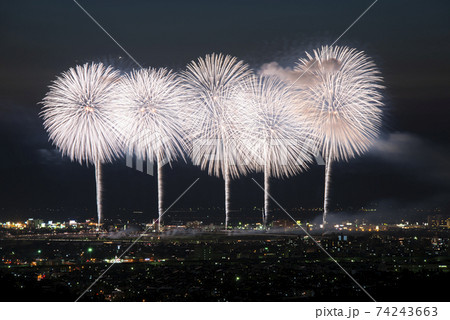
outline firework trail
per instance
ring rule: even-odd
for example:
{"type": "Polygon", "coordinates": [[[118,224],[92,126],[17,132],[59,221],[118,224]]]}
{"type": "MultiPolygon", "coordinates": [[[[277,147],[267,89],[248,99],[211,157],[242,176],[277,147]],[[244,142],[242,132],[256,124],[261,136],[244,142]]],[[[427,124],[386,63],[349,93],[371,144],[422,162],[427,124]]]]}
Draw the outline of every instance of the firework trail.
{"type": "Polygon", "coordinates": [[[157,184],[158,190],[158,220],[157,231],[160,232],[161,230],[161,226],[162,218],[164,211],[164,197],[163,190],[164,192],[163,177],[163,165],[161,160],[159,156],[158,159],[157,168],[157,172],[158,178],[157,176],[158,182],[158,186],[157,184]]]}
{"type": "Polygon", "coordinates": [[[189,103],[190,115],[187,124],[191,138],[194,142],[191,155],[194,164],[199,165],[202,170],[207,170],[208,174],[225,178],[225,228],[227,230],[230,207],[230,179],[246,173],[247,169],[240,161],[236,161],[237,155],[243,152],[244,144],[238,138],[238,134],[242,127],[236,101],[239,84],[246,81],[251,72],[246,64],[234,57],[219,54],[211,54],[190,63],[182,75],[186,92],[186,99],[189,103]]]}
{"type": "Polygon", "coordinates": [[[264,228],[266,228],[269,217],[270,203],[269,199],[270,189],[270,170],[269,166],[266,162],[264,165],[264,203],[263,220],[263,224],[264,228]]]}
{"type": "Polygon", "coordinates": [[[165,69],[158,69],[150,68],[148,69],[135,70],[123,76],[117,91],[117,97],[119,108],[117,115],[117,122],[121,124],[119,130],[127,143],[127,152],[157,163],[158,187],[158,232],[162,221],[163,207],[163,166],[166,162],[171,163],[179,156],[184,157],[184,153],[187,149],[187,145],[184,139],[185,135],[182,124],[186,117],[182,107],[184,100],[180,82],[174,73],[165,69]]]}
{"type": "Polygon", "coordinates": [[[117,107],[114,103],[114,91],[119,80],[120,76],[119,72],[102,64],[93,63],[70,68],[67,72],[63,72],[52,84],[43,101],[44,106],[41,115],[44,120],[44,126],[49,134],[49,138],[59,150],[73,161],[77,161],[81,164],[86,163],[94,164],[95,168],[97,200],[98,226],[100,226],[103,214],[102,201],[102,178],[101,167],[102,163],[109,162],[121,154],[121,142],[120,137],[115,129],[115,125],[112,120],[117,107]]]}
{"type": "Polygon", "coordinates": [[[97,160],[97,161],[95,165],[95,169],[96,189],[96,199],[98,218],[98,222],[97,231],[100,225],[103,212],[103,206],[102,202],[103,196],[103,191],[102,180],[103,182],[102,175],[102,169],[101,162],[97,160]]]}
{"type": "Polygon", "coordinates": [[[323,222],[325,226],[328,212],[329,192],[332,161],[347,160],[361,154],[366,151],[378,135],[381,126],[382,106],[381,83],[382,79],[379,72],[371,59],[362,52],[346,47],[330,47],[326,46],[314,51],[312,55],[308,54],[306,59],[300,59],[295,70],[303,75],[298,82],[298,104],[304,113],[308,113],[315,119],[314,124],[315,130],[320,137],[322,154],[326,162],[324,207],[323,222]]]}
{"type": "Polygon", "coordinates": [[[251,81],[246,82],[242,88],[239,101],[242,128],[241,133],[250,151],[246,159],[252,167],[264,172],[264,183],[265,189],[263,222],[265,227],[268,221],[270,207],[269,198],[270,177],[278,178],[292,176],[308,167],[308,163],[312,161],[312,156],[315,144],[311,123],[312,123],[307,114],[300,113],[295,106],[294,94],[287,85],[277,78],[273,77],[252,77],[251,81]]]}

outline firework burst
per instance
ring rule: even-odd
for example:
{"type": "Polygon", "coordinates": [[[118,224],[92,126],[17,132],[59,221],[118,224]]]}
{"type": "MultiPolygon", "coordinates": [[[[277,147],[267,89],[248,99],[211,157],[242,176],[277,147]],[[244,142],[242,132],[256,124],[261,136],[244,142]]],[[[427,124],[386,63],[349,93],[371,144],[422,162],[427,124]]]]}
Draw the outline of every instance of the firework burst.
{"type": "Polygon", "coordinates": [[[315,144],[311,129],[311,119],[296,110],[294,106],[295,97],[287,85],[277,78],[273,77],[254,77],[243,85],[240,100],[241,115],[243,119],[241,122],[243,139],[247,143],[249,152],[246,159],[251,167],[264,172],[264,186],[265,190],[263,222],[265,226],[269,216],[269,193],[270,177],[282,178],[292,176],[308,167],[308,163],[312,161],[312,154],[315,144]]]}
{"type": "Polygon", "coordinates": [[[77,161],[81,164],[86,163],[94,164],[96,178],[98,225],[100,225],[102,217],[102,175],[101,164],[112,160],[121,154],[121,140],[113,120],[116,107],[114,100],[114,92],[120,77],[119,72],[110,67],[99,64],[92,63],[70,69],[59,76],[52,84],[43,101],[44,106],[41,115],[44,120],[44,127],[48,131],[50,139],[64,155],[68,156],[73,161],[77,161]]]}
{"type": "Polygon", "coordinates": [[[182,124],[186,117],[183,111],[183,91],[175,74],[167,69],[158,69],[151,68],[135,71],[123,76],[117,91],[120,110],[117,114],[121,132],[127,144],[127,152],[157,163],[158,181],[158,231],[160,227],[163,211],[163,163],[174,161],[178,156],[183,156],[187,149],[187,145],[184,139],[185,134],[182,129],[182,124]]]}
{"type": "Polygon", "coordinates": [[[326,216],[328,212],[329,184],[331,173],[331,161],[347,160],[361,154],[367,150],[379,133],[382,113],[381,76],[372,60],[362,52],[346,47],[330,47],[326,46],[314,51],[312,55],[307,53],[307,58],[299,60],[296,69],[303,76],[299,80],[299,105],[304,112],[309,114],[315,119],[314,127],[321,141],[321,151],[326,163],[324,209],[323,223],[326,224],[326,216]]]}
{"type": "Polygon", "coordinates": [[[231,177],[235,178],[247,172],[247,167],[243,166],[240,161],[236,161],[237,156],[245,146],[239,139],[239,131],[242,129],[237,101],[237,94],[239,86],[245,81],[251,73],[247,65],[233,57],[220,54],[211,54],[190,63],[182,75],[184,79],[186,92],[186,99],[189,103],[190,115],[188,123],[189,131],[194,142],[191,154],[193,162],[211,175],[222,176],[225,181],[225,228],[228,227],[230,196],[229,190],[231,177]]]}

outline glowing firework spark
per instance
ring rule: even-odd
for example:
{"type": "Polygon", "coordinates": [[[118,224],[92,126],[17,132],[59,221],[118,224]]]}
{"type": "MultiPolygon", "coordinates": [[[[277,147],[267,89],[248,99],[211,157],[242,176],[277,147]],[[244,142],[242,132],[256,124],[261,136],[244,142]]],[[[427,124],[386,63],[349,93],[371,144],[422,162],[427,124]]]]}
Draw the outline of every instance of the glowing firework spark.
{"type": "Polygon", "coordinates": [[[128,144],[128,152],[142,158],[157,162],[158,182],[158,230],[159,232],[163,211],[163,166],[165,161],[170,162],[187,150],[187,145],[184,140],[184,135],[182,123],[187,116],[183,113],[183,91],[179,82],[174,73],[165,69],[156,69],[150,68],[132,72],[128,75],[124,75],[117,91],[120,108],[118,123],[120,123],[120,130],[128,144]]]}
{"type": "Polygon", "coordinates": [[[186,95],[191,111],[188,124],[195,144],[192,151],[192,157],[194,164],[198,164],[203,170],[207,170],[210,175],[218,176],[222,175],[225,181],[225,226],[227,230],[230,204],[230,197],[229,190],[231,177],[237,177],[248,169],[235,159],[245,145],[238,139],[238,133],[242,128],[240,122],[239,111],[237,107],[236,98],[237,89],[241,82],[245,81],[251,73],[247,65],[233,57],[220,54],[211,54],[190,63],[183,75],[185,81],[186,95]]]}
{"type": "Polygon", "coordinates": [[[97,198],[98,225],[100,226],[103,211],[102,204],[102,176],[101,163],[110,162],[121,153],[121,143],[112,119],[116,110],[113,99],[116,86],[120,77],[119,72],[100,64],[93,63],[74,67],[65,72],[53,82],[43,101],[44,106],[41,115],[44,120],[44,126],[49,133],[49,137],[61,152],[73,161],[92,163],[95,167],[97,198]]]}
{"type": "Polygon", "coordinates": [[[263,223],[265,227],[269,216],[269,185],[271,176],[278,178],[294,175],[308,167],[308,162],[312,162],[312,155],[314,144],[311,128],[311,120],[305,115],[298,112],[294,106],[294,96],[285,83],[274,77],[254,77],[244,85],[240,101],[240,113],[242,117],[242,133],[250,151],[247,159],[251,165],[264,172],[264,186],[265,190],[263,223]]]}
{"type": "Polygon", "coordinates": [[[328,211],[329,187],[332,161],[347,160],[365,152],[379,134],[382,112],[381,77],[374,63],[362,52],[345,47],[325,47],[314,51],[313,55],[307,54],[307,59],[300,59],[295,70],[305,76],[300,81],[299,104],[305,112],[310,113],[315,119],[314,127],[321,140],[321,148],[326,164],[323,224],[325,224],[328,211]]]}

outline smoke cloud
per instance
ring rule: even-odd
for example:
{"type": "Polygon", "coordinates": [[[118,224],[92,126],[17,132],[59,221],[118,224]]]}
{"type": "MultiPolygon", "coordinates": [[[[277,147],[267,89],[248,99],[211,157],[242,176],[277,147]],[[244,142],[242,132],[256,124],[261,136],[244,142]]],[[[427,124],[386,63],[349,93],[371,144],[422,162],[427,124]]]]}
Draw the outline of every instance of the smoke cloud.
{"type": "Polygon", "coordinates": [[[258,71],[258,75],[263,76],[276,76],[282,81],[290,85],[293,84],[296,88],[300,88],[311,85],[315,82],[315,76],[308,72],[304,73],[300,71],[297,71],[289,67],[283,67],[276,62],[271,62],[262,65],[258,71]]]}

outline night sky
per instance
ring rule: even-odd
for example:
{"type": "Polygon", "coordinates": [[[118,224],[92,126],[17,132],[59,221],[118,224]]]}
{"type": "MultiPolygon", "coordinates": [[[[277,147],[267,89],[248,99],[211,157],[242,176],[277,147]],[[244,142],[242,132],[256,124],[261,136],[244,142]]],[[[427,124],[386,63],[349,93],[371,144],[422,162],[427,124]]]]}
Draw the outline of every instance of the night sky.
{"type": "MultiPolygon", "coordinates": [[[[376,203],[385,208],[441,207],[448,212],[450,205],[450,26],[450,1],[381,0],[336,44],[354,46],[372,56],[382,72],[385,82],[386,115],[382,137],[368,153],[347,163],[339,163],[333,167],[332,207],[358,207],[376,203]]],[[[95,217],[95,194],[94,169],[65,160],[49,142],[39,117],[40,105],[50,83],[60,73],[77,64],[92,61],[117,61],[125,53],[89,19],[72,0],[35,1],[2,1],[0,5],[0,220],[29,217],[35,209],[64,207],[69,212],[78,212],[85,207],[82,217],[95,217]]],[[[263,64],[275,61],[288,68],[307,50],[331,43],[371,4],[372,0],[338,1],[264,1],[260,0],[212,1],[80,1],[78,1],[142,66],[167,67],[179,70],[192,60],[211,52],[222,52],[242,58],[256,70],[263,64]]],[[[119,208],[142,210],[151,217],[156,216],[156,178],[126,167],[123,159],[105,167],[105,217],[115,216],[119,208]]],[[[166,205],[171,202],[199,176],[197,184],[175,207],[223,206],[223,180],[210,177],[191,165],[177,163],[166,169],[166,205]]],[[[288,208],[299,206],[318,207],[322,206],[324,166],[313,165],[309,171],[294,178],[274,181],[272,187],[273,196],[288,208]]],[[[232,208],[262,206],[263,193],[247,176],[232,183],[232,208]]],[[[127,65],[134,66],[131,61],[120,59],[127,65]]],[[[256,174],[255,178],[262,182],[262,175],[256,174]]]]}

